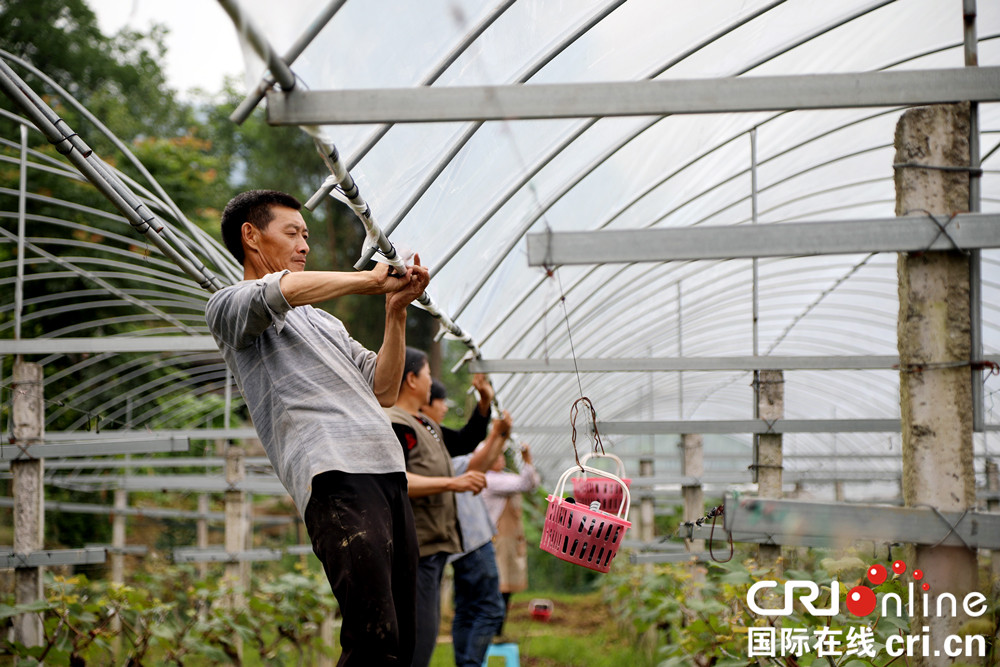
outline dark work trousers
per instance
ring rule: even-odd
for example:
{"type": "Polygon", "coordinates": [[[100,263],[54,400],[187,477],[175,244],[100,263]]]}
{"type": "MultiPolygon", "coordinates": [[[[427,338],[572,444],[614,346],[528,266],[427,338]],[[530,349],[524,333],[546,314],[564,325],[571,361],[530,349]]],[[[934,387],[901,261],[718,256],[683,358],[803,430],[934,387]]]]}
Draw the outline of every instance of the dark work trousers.
{"type": "Polygon", "coordinates": [[[342,614],[341,642],[342,652],[338,665],[342,667],[409,666],[413,655],[416,627],[416,578],[419,553],[405,474],[351,474],[330,470],[313,478],[311,498],[304,514],[306,526],[314,551],[323,565],[342,614]]]}
{"type": "Polygon", "coordinates": [[[456,667],[480,667],[483,663],[490,645],[502,626],[505,612],[503,599],[499,589],[499,578],[493,542],[488,542],[453,561],[455,611],[452,626],[453,645],[456,667]]]}
{"type": "Polygon", "coordinates": [[[440,623],[440,598],[442,578],[449,554],[443,551],[419,558],[417,592],[417,607],[419,612],[416,631],[416,647],[411,667],[428,667],[436,646],[440,623]]]}

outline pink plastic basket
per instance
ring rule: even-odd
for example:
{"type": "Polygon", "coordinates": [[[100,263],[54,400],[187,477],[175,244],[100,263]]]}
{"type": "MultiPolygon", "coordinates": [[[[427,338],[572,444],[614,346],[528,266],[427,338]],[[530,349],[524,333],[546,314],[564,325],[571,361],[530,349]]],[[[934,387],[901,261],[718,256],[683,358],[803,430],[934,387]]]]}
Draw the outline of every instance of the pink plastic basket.
{"type": "Polygon", "coordinates": [[[574,499],[579,503],[588,507],[595,501],[600,502],[600,508],[609,513],[618,513],[624,497],[623,490],[627,491],[630,487],[630,479],[624,477],[624,464],[620,458],[612,454],[604,454],[588,453],[582,457],[581,464],[585,464],[590,458],[606,458],[615,460],[617,467],[614,480],[603,477],[572,477],[574,499]]]}
{"type": "Polygon", "coordinates": [[[608,571],[627,530],[631,525],[627,518],[630,501],[629,491],[622,480],[613,474],[584,466],[584,471],[606,478],[621,487],[624,500],[616,515],[575,502],[570,502],[563,497],[566,480],[578,467],[573,467],[563,473],[558,482],[554,494],[548,496],[548,504],[540,546],[541,549],[561,559],[602,573],[608,571]]]}

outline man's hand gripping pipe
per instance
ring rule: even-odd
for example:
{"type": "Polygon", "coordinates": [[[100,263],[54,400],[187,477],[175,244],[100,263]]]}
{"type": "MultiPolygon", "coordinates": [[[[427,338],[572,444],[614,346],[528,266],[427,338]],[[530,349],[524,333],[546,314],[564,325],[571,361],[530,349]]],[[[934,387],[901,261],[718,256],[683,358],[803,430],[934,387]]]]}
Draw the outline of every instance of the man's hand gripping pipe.
{"type": "MultiPolygon", "coordinates": [[[[329,195],[349,205],[365,227],[366,233],[365,247],[374,247],[396,271],[404,274],[407,268],[398,255],[394,247],[376,222],[369,206],[361,196],[355,181],[342,162],[336,146],[321,137],[322,131],[313,125],[304,129],[312,135],[317,148],[332,175],[325,180],[323,187],[314,194],[306,204],[306,209],[313,209],[324,196],[329,195]]],[[[418,304],[439,321],[446,332],[466,345],[475,357],[481,357],[481,352],[469,334],[465,332],[438,308],[426,290],[417,300],[418,304]]],[[[360,270],[364,262],[360,262],[354,266],[360,270]]]]}

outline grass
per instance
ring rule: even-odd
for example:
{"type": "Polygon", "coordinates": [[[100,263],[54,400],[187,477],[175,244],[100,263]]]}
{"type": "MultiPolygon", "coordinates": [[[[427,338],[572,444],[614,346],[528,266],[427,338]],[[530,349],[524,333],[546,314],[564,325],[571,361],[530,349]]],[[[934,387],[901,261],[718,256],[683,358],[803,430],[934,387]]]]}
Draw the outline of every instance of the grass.
{"type": "MultiPolygon", "coordinates": [[[[650,653],[633,641],[629,632],[620,630],[599,592],[580,594],[539,593],[525,592],[514,595],[511,610],[504,629],[504,639],[519,644],[520,664],[524,667],[620,667],[625,664],[634,667],[652,667],[656,664],[650,653]],[[549,620],[544,622],[532,618],[529,611],[529,601],[534,598],[545,598],[553,601],[553,612],[549,620]]],[[[431,662],[431,667],[449,667],[455,665],[449,636],[445,639],[450,630],[450,619],[445,618],[442,624],[442,635],[431,662]]],[[[503,658],[490,658],[489,667],[495,667],[505,664],[503,658]]]]}

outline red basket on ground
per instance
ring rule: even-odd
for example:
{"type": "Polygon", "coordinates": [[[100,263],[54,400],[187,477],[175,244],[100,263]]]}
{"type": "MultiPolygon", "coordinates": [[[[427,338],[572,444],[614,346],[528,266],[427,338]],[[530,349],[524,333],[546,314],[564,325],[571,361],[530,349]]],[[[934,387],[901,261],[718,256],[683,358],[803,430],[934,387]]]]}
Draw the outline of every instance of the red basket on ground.
{"type": "Polygon", "coordinates": [[[554,494],[547,497],[549,503],[545,518],[540,548],[565,561],[580,565],[599,572],[607,573],[627,530],[631,525],[627,518],[630,501],[629,491],[622,480],[613,474],[584,466],[584,471],[606,478],[620,486],[624,500],[616,515],[575,502],[571,502],[562,497],[567,478],[578,468],[574,467],[563,473],[558,482],[554,494]]]}
{"type": "Polygon", "coordinates": [[[630,487],[630,479],[624,477],[624,464],[620,458],[612,454],[604,454],[588,453],[581,458],[581,465],[585,464],[590,458],[608,458],[616,461],[617,467],[613,480],[606,477],[573,477],[573,497],[579,503],[588,507],[595,501],[599,501],[601,509],[609,513],[618,513],[624,497],[623,490],[627,491],[630,487]]]}

